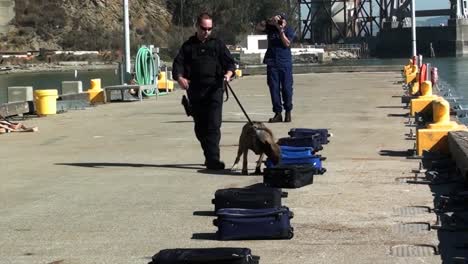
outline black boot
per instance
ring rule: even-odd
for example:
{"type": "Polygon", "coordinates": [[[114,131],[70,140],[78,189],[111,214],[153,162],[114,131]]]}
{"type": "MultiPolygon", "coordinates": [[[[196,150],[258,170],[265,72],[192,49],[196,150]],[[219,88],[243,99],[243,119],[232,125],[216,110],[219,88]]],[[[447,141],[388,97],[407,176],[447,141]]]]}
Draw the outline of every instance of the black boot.
{"type": "Polygon", "coordinates": [[[225,165],[224,162],[218,160],[215,160],[211,161],[206,161],[205,164],[207,169],[212,170],[223,170],[225,169],[225,165]]]}
{"type": "Polygon", "coordinates": [[[275,116],[274,117],[269,119],[269,123],[273,123],[280,122],[284,121],[282,119],[282,114],[280,113],[275,113],[275,116]]]}
{"type": "Polygon", "coordinates": [[[285,116],[284,122],[291,122],[291,112],[290,111],[286,111],[285,116]]]}

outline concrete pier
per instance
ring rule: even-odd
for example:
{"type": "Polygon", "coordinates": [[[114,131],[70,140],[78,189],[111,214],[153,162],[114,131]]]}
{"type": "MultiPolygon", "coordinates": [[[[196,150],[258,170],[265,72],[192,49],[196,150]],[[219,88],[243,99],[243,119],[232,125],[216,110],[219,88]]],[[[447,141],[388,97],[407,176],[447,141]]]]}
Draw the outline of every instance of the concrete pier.
{"type": "MultiPolygon", "coordinates": [[[[220,242],[213,239],[212,217],[195,215],[214,210],[210,203],[216,189],[247,186],[262,181],[260,176],[243,176],[229,172],[217,173],[204,170],[202,153],[193,131],[193,123],[185,114],[180,103],[181,91],[141,103],[115,103],[49,117],[24,121],[29,125],[39,125],[39,133],[13,133],[0,136],[0,263],[148,263],[151,256],[161,249],[179,247],[250,247],[266,264],[341,263],[441,263],[441,256],[433,256],[429,253],[415,256],[415,251],[398,250],[406,245],[438,245],[437,232],[405,228],[405,223],[418,222],[434,223],[435,215],[423,212],[409,213],[408,206],[432,206],[433,197],[427,186],[401,183],[400,178],[413,176],[411,170],[418,167],[418,161],[406,159],[406,150],[413,147],[414,142],[404,139],[409,130],[405,125],[407,109],[402,109],[400,104],[401,86],[396,84],[401,78],[399,73],[361,73],[297,74],[295,80],[293,123],[267,124],[278,137],[287,136],[287,131],[294,127],[329,128],[334,136],[321,154],[328,158],[324,163],[328,173],[316,177],[313,185],[289,191],[289,197],[283,201],[296,214],[292,221],[296,236],[292,240],[220,242]]],[[[271,105],[265,76],[249,76],[231,83],[253,120],[266,121],[271,115],[271,105]]],[[[234,161],[241,129],[246,120],[232,98],[225,106],[222,133],[222,157],[228,166],[234,161]]],[[[249,160],[251,170],[257,157],[250,153],[249,160]]]]}

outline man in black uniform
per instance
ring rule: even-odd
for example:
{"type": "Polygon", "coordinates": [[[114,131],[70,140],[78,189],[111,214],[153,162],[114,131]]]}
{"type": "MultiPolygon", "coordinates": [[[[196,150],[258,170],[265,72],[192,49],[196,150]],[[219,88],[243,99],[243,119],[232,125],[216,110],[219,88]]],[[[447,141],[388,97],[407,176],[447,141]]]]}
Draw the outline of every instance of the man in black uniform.
{"type": "Polygon", "coordinates": [[[194,119],[196,136],[200,143],[204,152],[205,160],[205,164],[208,169],[220,170],[224,169],[225,165],[220,159],[220,151],[219,144],[221,136],[221,132],[223,95],[224,89],[223,90],[224,81],[229,81],[233,75],[235,70],[235,62],[225,44],[220,40],[210,36],[212,31],[213,25],[212,18],[208,13],[203,13],[197,17],[197,30],[196,34],[188,39],[182,46],[178,54],[174,60],[172,73],[174,79],[176,79],[181,88],[186,89],[190,101],[192,105],[192,115],[194,119]]]}

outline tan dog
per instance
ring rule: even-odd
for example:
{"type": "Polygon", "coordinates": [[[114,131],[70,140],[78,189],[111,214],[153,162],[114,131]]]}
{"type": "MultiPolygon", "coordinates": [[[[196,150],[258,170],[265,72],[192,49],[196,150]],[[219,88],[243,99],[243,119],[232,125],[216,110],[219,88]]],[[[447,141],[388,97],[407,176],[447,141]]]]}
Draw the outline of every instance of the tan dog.
{"type": "Polygon", "coordinates": [[[234,172],[237,168],[238,164],[240,160],[241,155],[243,155],[243,159],[242,174],[247,175],[248,173],[248,151],[252,150],[255,154],[260,155],[259,159],[257,162],[255,173],[260,175],[261,169],[260,171],[262,160],[265,153],[272,161],[275,165],[279,162],[280,158],[280,149],[274,138],[272,131],[265,126],[262,122],[257,122],[253,121],[252,124],[248,123],[243,127],[242,132],[239,139],[239,144],[238,153],[235,161],[231,169],[234,172]]]}

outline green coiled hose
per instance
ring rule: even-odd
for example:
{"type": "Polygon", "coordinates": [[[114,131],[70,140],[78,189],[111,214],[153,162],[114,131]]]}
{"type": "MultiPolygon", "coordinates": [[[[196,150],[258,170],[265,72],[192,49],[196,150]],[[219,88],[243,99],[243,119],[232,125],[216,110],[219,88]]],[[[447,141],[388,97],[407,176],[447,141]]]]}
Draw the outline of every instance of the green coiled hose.
{"type": "MultiPolygon", "coordinates": [[[[159,67],[155,63],[155,58],[150,48],[146,46],[142,46],[138,51],[135,62],[135,76],[136,80],[139,85],[144,85],[157,84],[157,78],[159,67]]],[[[153,96],[157,94],[162,95],[156,87],[152,89],[146,89],[141,92],[146,96],[153,96]]]]}

